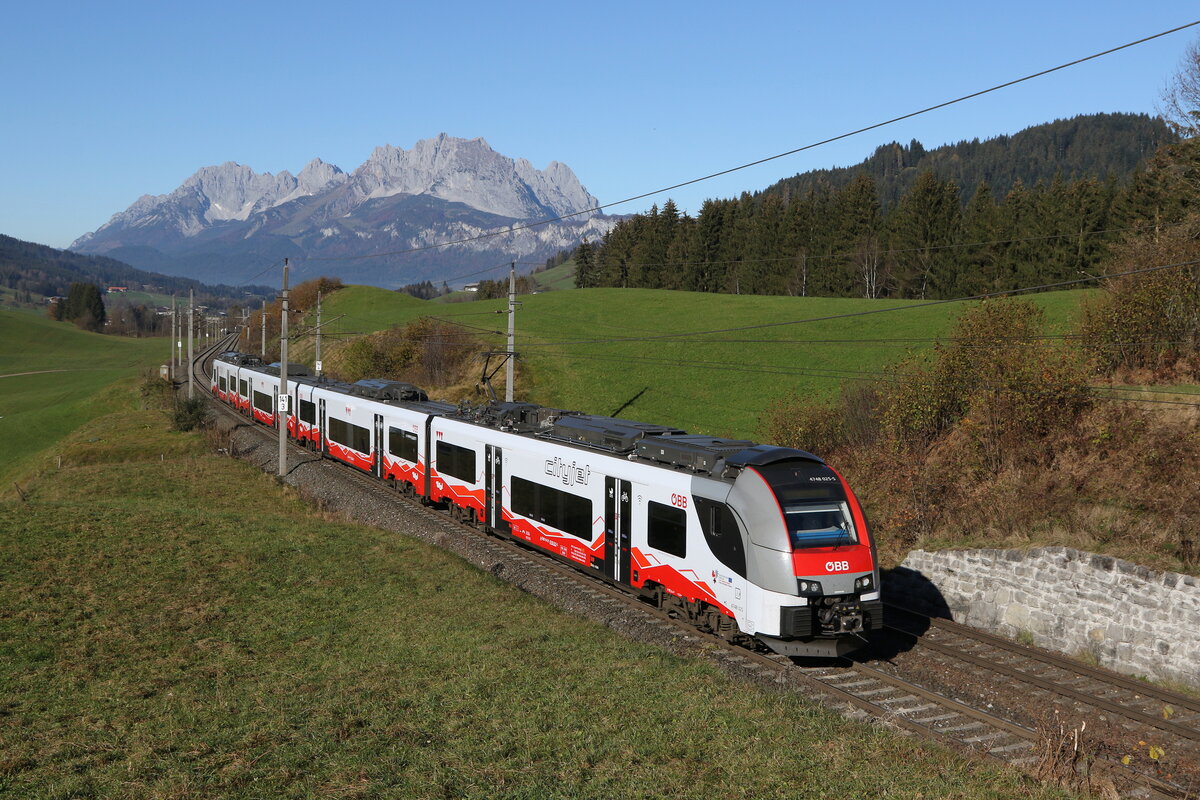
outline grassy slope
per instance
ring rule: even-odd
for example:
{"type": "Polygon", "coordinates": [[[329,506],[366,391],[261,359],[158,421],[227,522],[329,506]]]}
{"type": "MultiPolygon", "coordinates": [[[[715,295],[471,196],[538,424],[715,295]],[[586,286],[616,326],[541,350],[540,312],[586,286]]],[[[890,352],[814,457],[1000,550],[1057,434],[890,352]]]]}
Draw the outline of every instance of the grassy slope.
{"type": "Polygon", "coordinates": [[[536,273],[532,276],[539,286],[549,290],[566,290],[575,288],[575,263],[572,259],[558,266],[536,273]]]}
{"type": "Polygon", "coordinates": [[[323,319],[330,319],[338,315],[345,315],[344,319],[334,323],[336,330],[358,332],[370,332],[387,328],[401,320],[406,321],[414,316],[413,312],[430,308],[430,304],[405,293],[364,286],[349,286],[328,296],[323,302],[323,319]]]}
{"type": "Polygon", "coordinates": [[[18,612],[0,616],[0,795],[29,798],[102,797],[379,797],[395,798],[786,797],[1052,797],[1011,774],[832,716],[798,700],[727,682],[709,666],[624,641],[598,625],[567,616],[436,549],[395,535],[327,519],[252,467],[205,453],[198,436],[166,432],[163,412],[138,408],[127,391],[118,414],[92,421],[61,446],[68,466],[33,483],[30,502],[0,501],[0,606],[18,612]]]}
{"type": "MultiPolygon", "coordinates": [[[[591,289],[523,296],[517,319],[518,348],[525,360],[525,384],[518,387],[518,396],[543,404],[680,426],[697,433],[753,437],[761,413],[775,400],[792,391],[832,399],[845,381],[875,377],[911,350],[929,347],[929,342],[832,343],[813,340],[930,338],[944,333],[961,304],[950,304],[717,335],[705,342],[643,341],[570,345],[567,340],[642,336],[810,319],[876,309],[896,309],[913,305],[914,301],[736,296],[649,290],[591,289]]],[[[379,328],[427,313],[490,330],[504,329],[504,317],[490,313],[505,307],[504,300],[481,301],[445,307],[361,286],[331,295],[327,310],[360,308],[368,295],[375,299],[370,320],[379,328]]],[[[1039,294],[1030,298],[1045,310],[1052,329],[1061,333],[1072,326],[1081,291],[1039,294]]],[[[353,322],[369,319],[359,312],[353,322]]]]}
{"type": "Polygon", "coordinates": [[[88,420],[111,409],[111,405],[101,389],[170,358],[166,339],[128,339],[84,332],[69,324],[53,322],[33,312],[0,311],[0,377],[0,392],[0,441],[5,442],[5,457],[0,463],[0,493],[11,492],[11,482],[28,469],[34,456],[88,420]],[[37,374],[15,375],[26,371],[37,374]]]}

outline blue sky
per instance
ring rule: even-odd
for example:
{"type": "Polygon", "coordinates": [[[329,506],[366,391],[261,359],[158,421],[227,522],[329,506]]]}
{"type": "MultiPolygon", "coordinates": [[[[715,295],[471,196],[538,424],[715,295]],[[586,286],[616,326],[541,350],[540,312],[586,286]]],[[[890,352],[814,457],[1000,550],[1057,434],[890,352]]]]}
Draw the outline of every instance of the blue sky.
{"type": "MultiPolygon", "coordinates": [[[[987,87],[1200,18],[1200,7],[1188,2],[1071,2],[743,3],[709,2],[609,3],[208,2],[54,2],[8,4],[0,36],[0,74],[5,112],[0,117],[0,233],[62,247],[146,194],[169,193],[200,167],[234,160],[261,172],[298,171],[314,156],[352,171],[379,145],[410,146],[437,133],[485,138],[496,150],[543,168],[553,159],[569,165],[592,194],[608,202],[772,155],[987,87]]],[[[1061,117],[1115,111],[1155,113],[1159,94],[1199,27],[1032,82],[854,138],[671,193],[681,207],[694,212],[706,197],[728,197],[812,168],[856,163],[885,141],[918,139],[929,147],[973,137],[986,138],[1061,117]]],[[[649,207],[648,200],[612,210],[627,214],[649,207]]]]}

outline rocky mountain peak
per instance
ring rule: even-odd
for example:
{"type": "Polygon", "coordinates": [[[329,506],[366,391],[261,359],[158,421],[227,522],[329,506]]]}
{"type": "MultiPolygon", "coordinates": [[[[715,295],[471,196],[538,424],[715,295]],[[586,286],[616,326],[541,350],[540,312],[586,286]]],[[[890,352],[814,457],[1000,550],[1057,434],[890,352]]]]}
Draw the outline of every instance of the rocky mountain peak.
{"type": "Polygon", "coordinates": [[[601,237],[616,221],[591,211],[597,204],[568,166],[552,160],[543,171],[524,158],[514,159],[496,152],[483,138],[463,139],[443,134],[416,142],[410,150],[386,144],[377,148],[352,174],[314,157],[294,176],[291,172],[261,173],[234,161],[200,168],[169,195],[143,196],[101,228],[76,240],[71,247],[82,252],[111,254],[158,271],[204,277],[213,282],[236,281],[241,261],[272,255],[317,258],[327,267],[343,257],[342,276],[390,286],[436,274],[445,266],[460,270],[467,265],[517,255],[543,259],[586,238],[601,237]],[[580,213],[570,219],[445,250],[430,250],[427,245],[467,238],[473,242],[481,233],[504,230],[525,221],[580,213]],[[400,254],[393,265],[375,256],[428,250],[419,260],[400,254]],[[362,254],[373,254],[371,261],[358,261],[362,254]]]}
{"type": "Polygon", "coordinates": [[[347,174],[335,165],[327,163],[318,158],[314,158],[303,168],[297,177],[297,187],[303,194],[311,195],[326,189],[332,184],[340,184],[345,182],[348,178],[347,174]]]}
{"type": "Polygon", "coordinates": [[[570,168],[553,161],[545,172],[536,169],[525,159],[514,160],[494,151],[483,138],[463,139],[443,134],[419,141],[409,150],[388,145],[375,148],[368,160],[353,173],[351,183],[360,196],[367,199],[393,196],[398,194],[427,195],[454,202],[459,202],[490,213],[516,218],[555,216],[593,207],[598,203],[583,188],[570,168]]]}

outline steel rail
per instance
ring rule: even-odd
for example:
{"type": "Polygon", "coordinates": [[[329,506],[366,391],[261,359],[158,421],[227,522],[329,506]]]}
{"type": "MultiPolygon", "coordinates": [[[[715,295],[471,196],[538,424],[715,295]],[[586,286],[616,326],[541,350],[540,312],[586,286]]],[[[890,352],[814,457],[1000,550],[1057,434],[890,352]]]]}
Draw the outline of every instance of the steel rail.
{"type": "Polygon", "coordinates": [[[1176,708],[1200,715],[1200,700],[1099,667],[1083,663],[1068,657],[1018,643],[1000,636],[943,618],[929,616],[892,603],[885,603],[886,608],[919,618],[922,622],[953,634],[976,640],[1054,667],[1086,676],[1171,705],[1176,708]]]}

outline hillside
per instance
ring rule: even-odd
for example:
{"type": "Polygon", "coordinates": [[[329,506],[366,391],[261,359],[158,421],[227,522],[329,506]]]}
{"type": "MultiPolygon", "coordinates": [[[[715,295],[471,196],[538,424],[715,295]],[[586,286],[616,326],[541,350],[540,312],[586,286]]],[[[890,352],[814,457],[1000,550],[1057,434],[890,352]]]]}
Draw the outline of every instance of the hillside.
{"type": "MultiPolygon", "coordinates": [[[[697,433],[754,437],[762,413],[775,401],[792,392],[831,400],[845,383],[885,376],[888,366],[909,351],[929,348],[964,304],[953,303],[914,308],[912,301],[715,295],[657,290],[590,289],[522,296],[515,326],[526,384],[517,386],[517,398],[553,406],[679,426],[697,433]],[[689,331],[793,322],[799,320],[815,321],[693,338],[637,340],[689,331]],[[879,312],[865,316],[835,317],[864,311],[879,312]]],[[[327,328],[328,333],[365,333],[431,315],[452,322],[502,348],[506,301],[494,300],[444,305],[370,287],[350,287],[330,295],[323,307],[326,320],[345,313],[345,318],[327,328]]],[[[1034,299],[1058,332],[1071,328],[1082,291],[1041,294],[1034,299]]],[[[303,358],[313,347],[309,338],[294,350],[303,358]]]]}
{"type": "Polygon", "coordinates": [[[0,285],[10,290],[12,302],[38,304],[44,296],[65,296],[72,282],[92,282],[102,287],[124,286],[139,292],[137,297],[152,300],[173,294],[185,295],[194,288],[200,301],[209,304],[222,300],[240,300],[248,294],[264,295],[273,292],[269,288],[256,286],[208,286],[195,280],[164,275],[135,268],[123,262],[103,256],[81,254],[21,240],[0,234],[0,285]]]}
{"type": "Polygon", "coordinates": [[[676,289],[724,293],[844,297],[954,298],[1070,280],[1098,273],[1114,247],[1140,229],[1178,223],[1195,190],[1183,176],[1191,167],[1181,144],[1165,144],[1153,151],[1162,122],[1123,114],[1063,121],[983,143],[965,143],[926,154],[920,144],[878,152],[867,168],[839,171],[832,182],[814,174],[754,195],[706,200],[695,216],[684,214],[670,201],[619,223],[602,241],[576,250],[576,285],[676,289]]]}
{"type": "Polygon", "coordinates": [[[922,172],[930,169],[939,180],[953,180],[960,189],[962,202],[966,202],[985,181],[998,196],[1006,195],[1018,181],[1029,187],[1061,178],[1068,181],[1085,177],[1125,181],[1159,146],[1178,140],[1162,119],[1142,114],[1115,113],[1085,115],[1030,127],[1015,134],[948,144],[928,150],[916,139],[906,145],[895,142],[879,146],[872,155],[854,166],[809,171],[784,179],[764,189],[760,194],[788,198],[802,195],[822,184],[838,189],[846,187],[857,173],[865,173],[875,180],[883,206],[894,206],[922,172]]]}
{"type": "Polygon", "coordinates": [[[0,441],[5,442],[5,456],[0,466],[0,493],[10,493],[12,481],[29,468],[37,453],[51,446],[89,420],[112,409],[111,396],[103,390],[117,382],[132,377],[169,359],[169,341],[165,339],[130,339],[85,332],[68,323],[54,322],[32,312],[0,310],[0,395],[5,400],[0,407],[0,441]]]}

